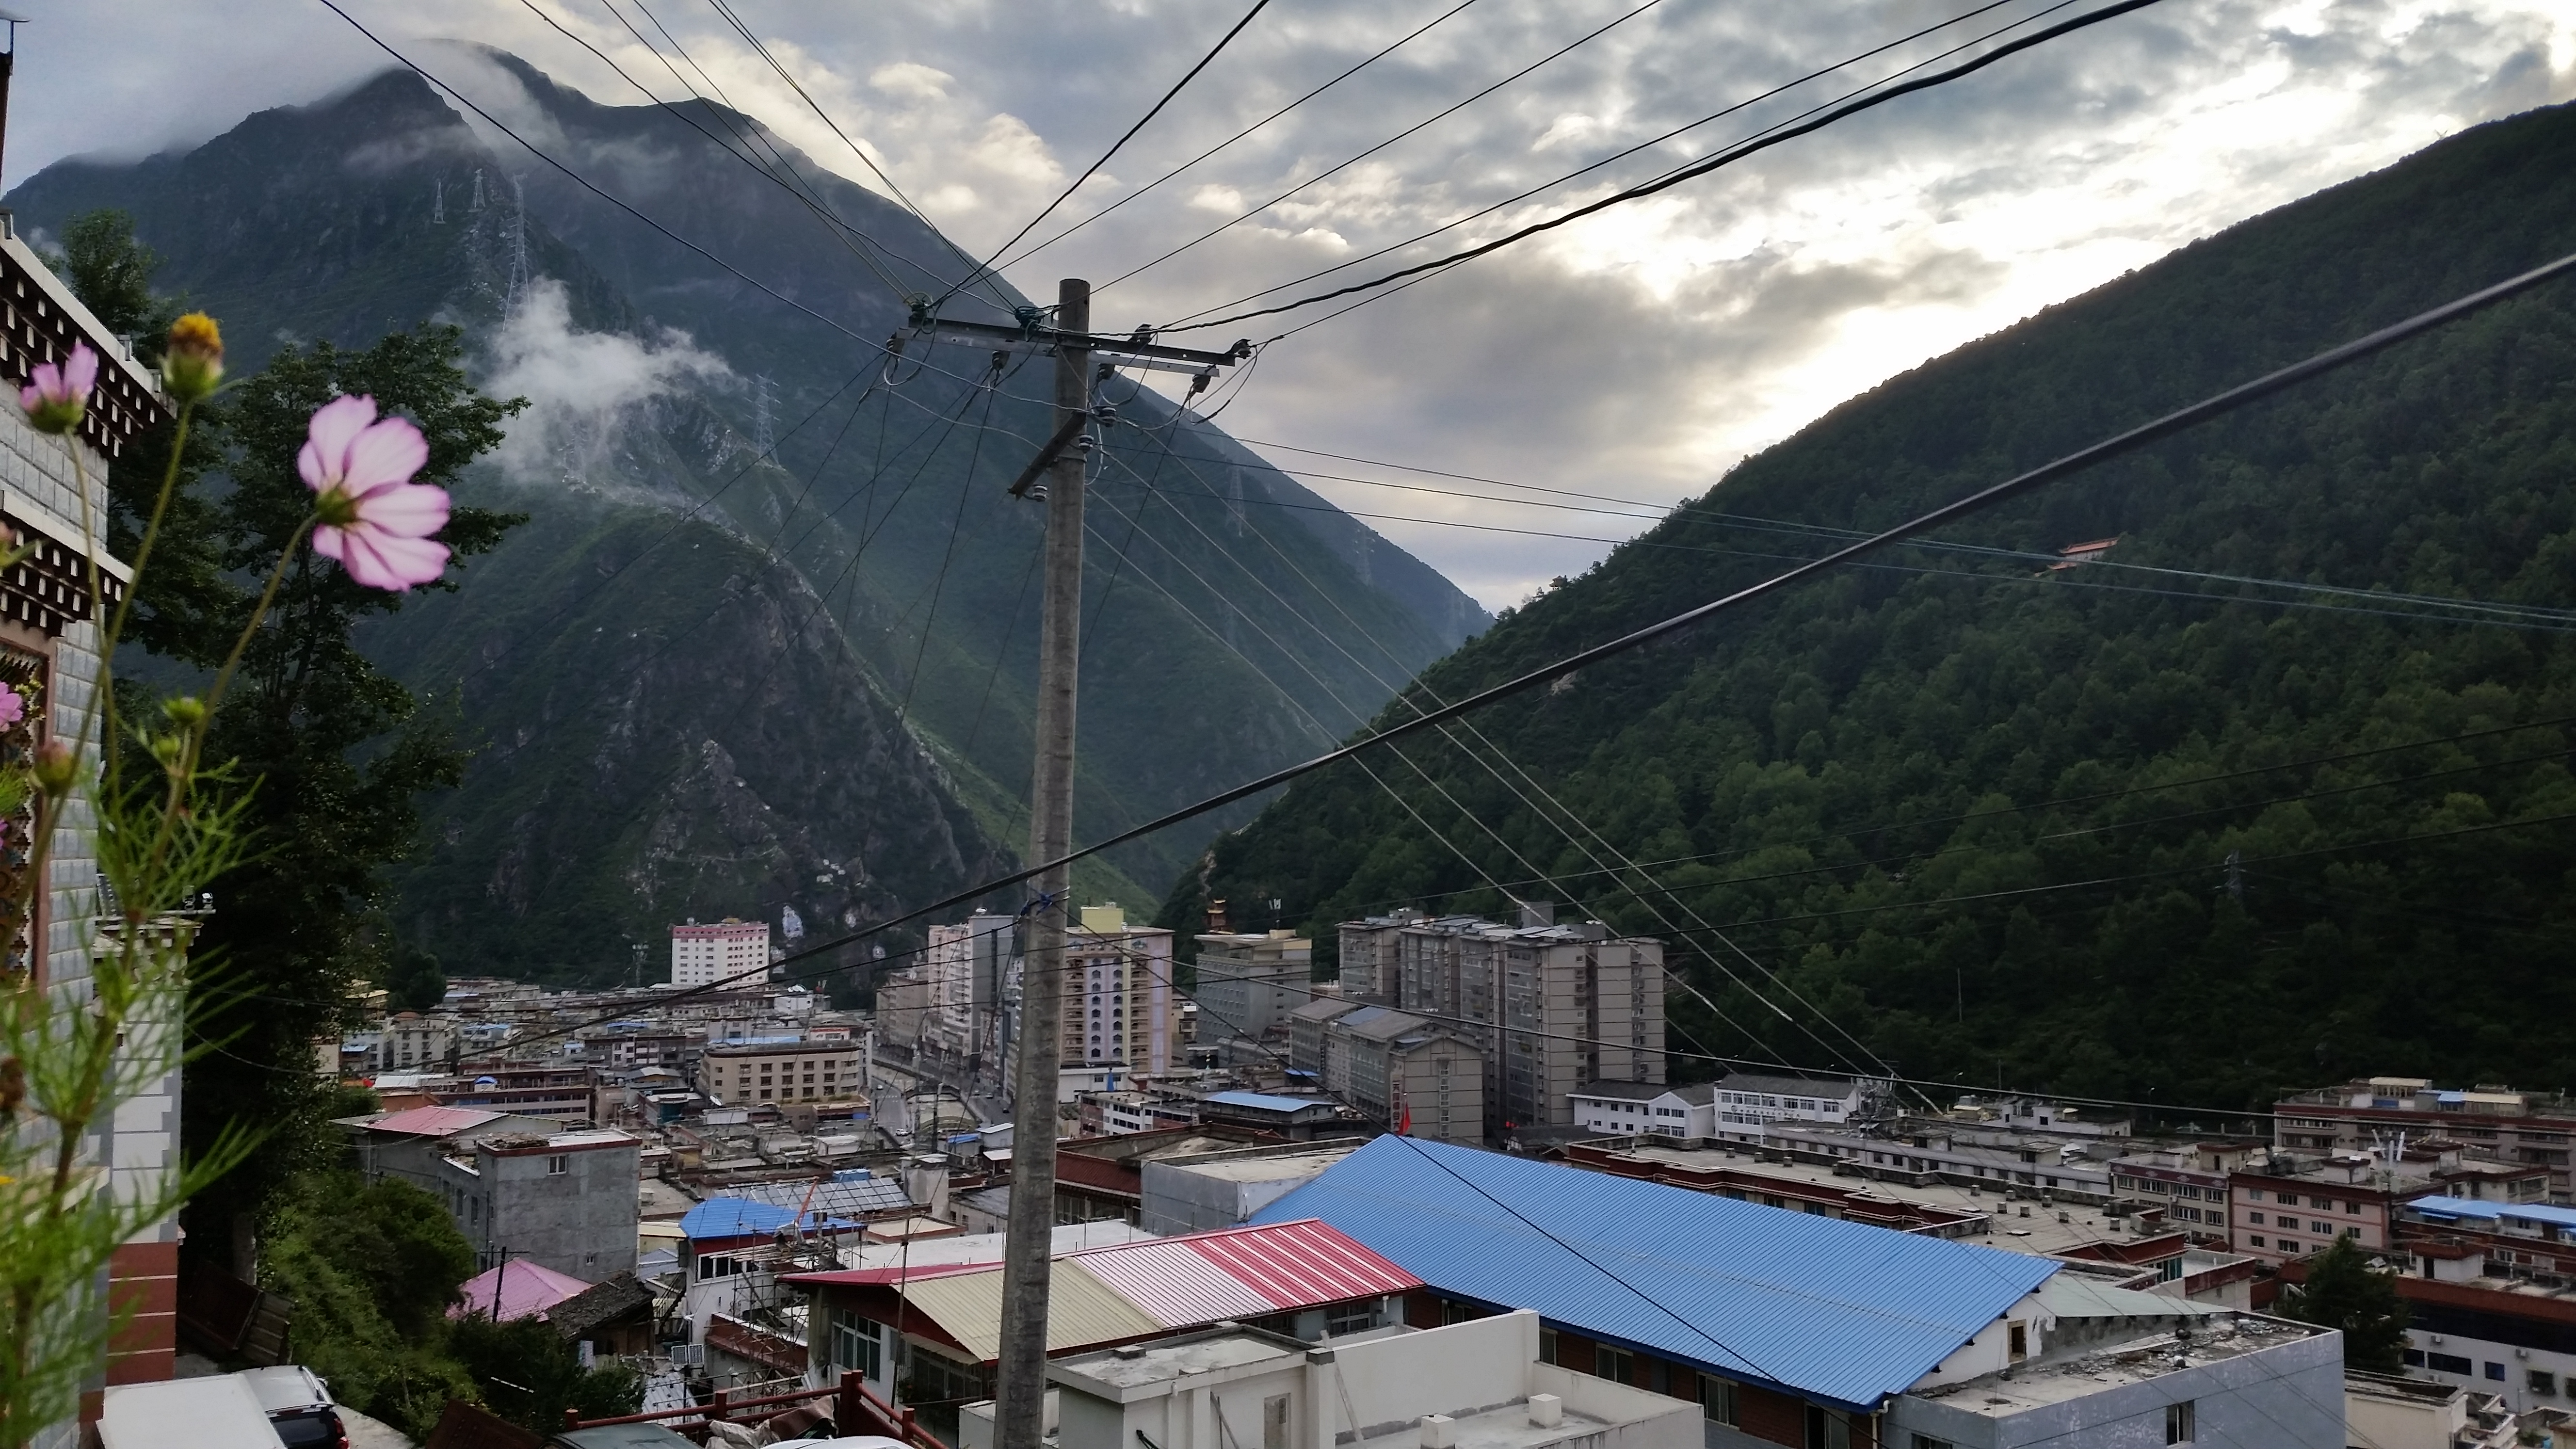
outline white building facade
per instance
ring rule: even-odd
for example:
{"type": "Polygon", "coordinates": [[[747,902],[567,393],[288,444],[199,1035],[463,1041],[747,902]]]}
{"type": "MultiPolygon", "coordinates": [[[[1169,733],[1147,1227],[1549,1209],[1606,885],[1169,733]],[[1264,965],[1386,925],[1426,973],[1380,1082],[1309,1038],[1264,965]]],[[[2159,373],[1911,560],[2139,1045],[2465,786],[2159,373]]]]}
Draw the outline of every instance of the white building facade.
{"type": "Polygon", "coordinates": [[[770,928],[766,922],[746,922],[731,917],[722,922],[702,925],[694,920],[671,927],[671,985],[678,987],[702,987],[734,979],[757,981],[765,974],[770,961],[770,928]]]}

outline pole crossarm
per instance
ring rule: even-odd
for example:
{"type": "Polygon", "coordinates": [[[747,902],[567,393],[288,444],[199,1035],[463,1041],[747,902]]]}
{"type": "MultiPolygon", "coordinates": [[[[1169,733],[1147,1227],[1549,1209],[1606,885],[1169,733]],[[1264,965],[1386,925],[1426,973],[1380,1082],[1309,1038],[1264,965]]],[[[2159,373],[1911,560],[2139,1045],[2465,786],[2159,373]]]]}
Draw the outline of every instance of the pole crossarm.
{"type": "Polygon", "coordinates": [[[1036,325],[1037,309],[1030,309],[1031,322],[1018,326],[950,320],[931,316],[926,306],[917,306],[906,326],[916,335],[932,340],[1013,351],[1051,354],[1063,350],[1086,352],[1096,361],[1124,368],[1203,374],[1251,358],[1253,350],[1248,338],[1220,351],[1177,347],[1153,342],[1144,334],[1122,337],[1036,325]]]}

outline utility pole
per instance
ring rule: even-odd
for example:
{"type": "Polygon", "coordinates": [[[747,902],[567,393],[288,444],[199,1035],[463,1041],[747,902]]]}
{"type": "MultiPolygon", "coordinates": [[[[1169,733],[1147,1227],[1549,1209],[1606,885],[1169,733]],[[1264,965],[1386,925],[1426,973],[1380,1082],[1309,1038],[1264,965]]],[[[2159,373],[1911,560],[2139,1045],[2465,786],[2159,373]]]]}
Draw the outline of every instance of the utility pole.
{"type": "MultiPolygon", "coordinates": [[[[995,1421],[996,1444],[1007,1449],[1035,1449],[1042,1441],[1049,1284],[1057,1154],[1055,1125],[1065,948],[1070,905],[1068,867],[1057,866],[1035,879],[1041,903],[1027,914],[1012,1163],[995,1421]]],[[[1039,679],[1031,802],[1030,851],[1032,863],[1058,860],[1070,851],[1083,543],[1084,476],[1090,449],[1066,446],[1049,464],[1039,679]]],[[[1059,435],[1087,424],[1091,407],[1091,350],[1075,343],[1090,327],[1088,281],[1062,280],[1056,317],[1055,404],[1059,435]]]]}

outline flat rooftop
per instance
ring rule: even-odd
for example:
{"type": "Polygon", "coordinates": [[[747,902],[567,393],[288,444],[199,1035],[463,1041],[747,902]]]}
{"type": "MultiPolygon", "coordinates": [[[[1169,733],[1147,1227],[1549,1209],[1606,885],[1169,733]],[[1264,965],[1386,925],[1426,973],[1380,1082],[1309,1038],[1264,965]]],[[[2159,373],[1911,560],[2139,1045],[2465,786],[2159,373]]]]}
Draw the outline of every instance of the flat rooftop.
{"type": "Polygon", "coordinates": [[[2009,1377],[1988,1375],[1953,1385],[1911,1391],[1911,1396],[1999,1419],[2098,1393],[2113,1387],[2150,1381],[2166,1374],[2226,1360],[2305,1339],[2322,1331],[2311,1326],[2249,1314],[2226,1314],[2198,1319],[2188,1340],[2167,1332],[2090,1348],[2061,1359],[2044,1358],[2014,1366],[2009,1377]]]}
{"type": "Polygon", "coordinates": [[[1196,1175],[1227,1181],[1262,1182],[1305,1173],[1320,1172],[1353,1153],[1369,1139],[1355,1137],[1316,1144],[1309,1150],[1213,1157],[1165,1164],[1184,1168],[1196,1175]]]}
{"type": "Polygon", "coordinates": [[[1962,1241],[2039,1255],[2060,1255],[2091,1244],[2135,1242],[2138,1236],[2126,1230],[2125,1219],[2106,1218],[2098,1207],[2060,1201],[2053,1206],[2007,1198],[2000,1193],[1947,1185],[1918,1186],[1838,1173],[1830,1167],[1806,1163],[1760,1161],[1750,1150],[1728,1153],[1721,1150],[1644,1146],[1628,1150],[1626,1156],[1700,1170],[1726,1169],[1749,1175],[1805,1183],[1888,1202],[1940,1208],[1953,1212],[1988,1215],[1994,1219],[1992,1237],[1969,1237],[1962,1241]],[[2060,1212],[2069,1220],[2061,1225],[2060,1212]]]}

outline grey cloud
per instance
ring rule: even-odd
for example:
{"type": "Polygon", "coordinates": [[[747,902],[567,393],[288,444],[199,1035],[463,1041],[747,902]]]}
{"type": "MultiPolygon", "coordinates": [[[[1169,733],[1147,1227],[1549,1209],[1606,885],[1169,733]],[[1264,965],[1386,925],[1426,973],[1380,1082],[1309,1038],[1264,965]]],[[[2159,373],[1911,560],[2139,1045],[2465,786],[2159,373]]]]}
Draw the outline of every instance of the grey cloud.
{"type": "MultiPolygon", "coordinates": [[[[1254,436],[1548,484],[1669,500],[1877,380],[2246,216],[2396,159],[2447,131],[2576,93],[2576,20],[2545,0],[2340,0],[2305,11],[2268,0],[2170,0],[1720,173],[1374,304],[1275,347],[1224,422],[1254,436]]],[[[1957,12],[1932,0],[1668,1],[1267,217],[1101,294],[1104,324],[1169,319],[1406,237],[1861,47],[1957,12]],[[1537,143],[1571,114],[1592,123],[1544,148],[1537,143]]],[[[860,8],[739,0],[746,18],[960,244],[982,253],[1008,235],[1198,56],[1236,13],[1172,0],[901,0],[860,8]]],[[[65,153],[211,134],[254,107],[309,99],[382,61],[311,0],[177,7],[140,0],[40,0],[20,63],[11,175],[65,153]]],[[[1624,11],[1634,0],[1484,0],[1297,113],[1014,270],[1022,289],[1043,296],[1061,274],[1107,280],[1213,222],[1201,186],[1271,196],[1624,11]]],[[[1134,188],[1431,17],[1452,0],[1304,0],[1269,10],[1050,229],[1134,188]]],[[[636,104],[631,88],[509,0],[372,0],[357,11],[406,48],[461,35],[510,50],[606,104],[636,104]]],[[[1494,606],[1603,552],[1600,545],[1389,523],[1383,528],[1494,606]]],[[[734,99],[821,164],[877,185],[819,122],[700,7],[657,10],[734,99]]],[[[1819,82],[1450,235],[1476,238],[1638,179],[1800,111],[1840,87],[1819,82]]],[[[669,75],[599,14],[571,5],[556,13],[668,96],[669,75]]],[[[643,197],[673,179],[654,156],[584,153],[566,158],[643,197]]],[[[1633,530],[1617,519],[1495,508],[1494,520],[1606,538],[1633,530]]],[[[1441,500],[1323,484],[1337,499],[1372,512],[1440,516],[1441,500]]],[[[471,64],[459,82],[508,105],[508,77],[471,64]]],[[[1871,64],[1881,75],[1939,48],[1926,41],[1871,64]]]]}

